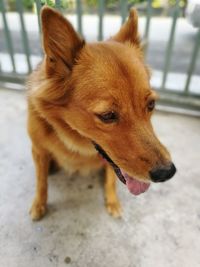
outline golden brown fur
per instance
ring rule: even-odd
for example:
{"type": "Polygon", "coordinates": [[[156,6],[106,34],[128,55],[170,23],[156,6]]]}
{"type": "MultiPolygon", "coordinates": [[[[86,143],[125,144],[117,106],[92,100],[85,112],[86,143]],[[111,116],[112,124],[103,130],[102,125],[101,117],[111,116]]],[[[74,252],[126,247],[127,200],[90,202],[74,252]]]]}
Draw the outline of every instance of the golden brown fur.
{"type": "MultiPolygon", "coordinates": [[[[32,219],[40,219],[46,211],[47,195],[47,180],[50,164],[53,160],[70,172],[78,171],[84,174],[88,173],[92,170],[97,170],[103,166],[103,162],[90,141],[94,141],[101,145],[117,165],[131,175],[135,175],[140,179],[148,181],[149,177],[149,171],[158,163],[167,163],[170,159],[169,153],[160,143],[154,133],[150,122],[151,112],[147,111],[147,103],[152,99],[156,98],[155,93],[151,90],[149,82],[149,72],[143,60],[137,28],[137,12],[132,8],[129,18],[117,34],[105,42],[86,44],[74,30],[69,22],[55,10],[45,7],[42,11],[43,44],[45,55],[44,59],[30,77],[28,85],[29,89],[28,98],[28,130],[32,143],[32,151],[36,169],[37,184],[35,198],[30,212],[32,219]],[[110,110],[116,110],[120,115],[120,120],[116,123],[105,124],[95,115],[104,113],[110,110]]],[[[115,190],[116,177],[112,168],[106,164],[105,198],[108,212],[116,217],[120,215],[121,209],[115,190]]]]}

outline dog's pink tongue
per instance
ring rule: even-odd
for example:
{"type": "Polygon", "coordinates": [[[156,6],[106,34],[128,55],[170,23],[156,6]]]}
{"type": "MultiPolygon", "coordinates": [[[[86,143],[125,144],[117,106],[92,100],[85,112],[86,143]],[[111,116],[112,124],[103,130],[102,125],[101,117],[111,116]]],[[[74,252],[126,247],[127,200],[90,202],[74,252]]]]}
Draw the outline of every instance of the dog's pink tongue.
{"type": "Polygon", "coordinates": [[[147,191],[150,185],[150,183],[141,182],[135,179],[122,171],[122,173],[126,181],[126,184],[128,189],[132,194],[137,195],[138,195],[145,192],[146,191],[147,191]]]}

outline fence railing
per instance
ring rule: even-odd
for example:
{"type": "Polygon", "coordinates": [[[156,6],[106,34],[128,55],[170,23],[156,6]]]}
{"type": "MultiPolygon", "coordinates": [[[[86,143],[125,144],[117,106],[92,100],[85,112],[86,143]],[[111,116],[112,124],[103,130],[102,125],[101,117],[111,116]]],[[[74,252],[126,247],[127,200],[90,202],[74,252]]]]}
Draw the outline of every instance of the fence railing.
{"type": "MultiPolygon", "coordinates": [[[[176,3],[173,9],[173,13],[171,17],[171,24],[169,36],[164,53],[160,56],[164,57],[164,64],[161,71],[159,69],[159,75],[160,83],[156,83],[152,85],[160,92],[162,103],[194,109],[200,111],[200,72],[195,77],[198,81],[193,83],[193,89],[191,89],[191,83],[197,61],[200,60],[199,53],[198,55],[200,44],[200,27],[197,31],[193,43],[193,47],[190,52],[189,50],[190,60],[187,70],[184,74],[184,83],[179,87],[173,85],[179,80],[178,76],[174,78],[175,82],[168,85],[168,79],[171,75],[170,71],[171,61],[173,57],[173,51],[175,40],[177,27],[177,23],[179,20],[181,8],[180,7],[180,0],[176,0],[176,3]]],[[[27,76],[35,66],[30,45],[29,36],[29,31],[26,27],[23,2],[19,0],[16,0],[16,11],[17,11],[20,24],[21,45],[23,49],[23,59],[16,56],[14,45],[17,45],[12,35],[12,30],[8,21],[8,15],[6,7],[6,1],[0,0],[0,11],[2,23],[2,36],[7,52],[6,61],[9,61],[10,66],[9,70],[5,68],[4,53],[0,51],[0,82],[8,86],[12,87],[12,84],[19,85],[23,85],[27,76]],[[21,59],[26,66],[26,70],[22,72],[18,71],[17,65],[21,59]]],[[[146,53],[148,53],[148,47],[151,41],[149,37],[151,26],[153,10],[152,4],[152,0],[146,0],[146,16],[144,24],[145,24],[142,38],[144,43],[146,44],[146,53]]],[[[98,19],[97,25],[98,29],[97,39],[100,40],[104,39],[104,29],[106,2],[105,0],[97,0],[98,5],[95,14],[98,19]]],[[[76,21],[77,29],[81,35],[83,34],[84,18],[83,6],[81,0],[75,0],[76,14],[76,21]]],[[[120,0],[118,17],[120,16],[122,24],[124,22],[128,14],[128,10],[129,4],[127,0],[120,0]]],[[[38,27],[38,33],[41,33],[40,16],[40,10],[45,1],[36,0],[35,3],[37,13],[38,27]]],[[[61,0],[55,0],[55,8],[61,10],[62,2],[61,0]]],[[[41,51],[37,57],[41,58],[41,51]]]]}

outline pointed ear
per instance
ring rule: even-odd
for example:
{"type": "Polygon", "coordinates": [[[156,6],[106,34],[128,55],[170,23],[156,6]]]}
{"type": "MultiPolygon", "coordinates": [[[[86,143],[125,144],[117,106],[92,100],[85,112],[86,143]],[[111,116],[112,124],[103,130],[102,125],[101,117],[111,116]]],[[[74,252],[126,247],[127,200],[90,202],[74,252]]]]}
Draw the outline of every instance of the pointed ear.
{"type": "Polygon", "coordinates": [[[63,63],[70,71],[74,63],[76,57],[78,53],[84,45],[84,40],[76,33],[74,29],[68,20],[64,18],[64,16],[54,9],[53,9],[46,6],[42,8],[41,15],[42,26],[43,38],[43,45],[44,51],[46,55],[47,68],[53,69],[56,71],[56,67],[60,68],[63,63]]]}
{"type": "Polygon", "coordinates": [[[122,26],[118,33],[110,39],[115,41],[124,43],[126,42],[130,42],[130,43],[135,45],[140,46],[140,38],[138,32],[138,15],[136,9],[132,8],[131,7],[128,19],[122,26]]]}

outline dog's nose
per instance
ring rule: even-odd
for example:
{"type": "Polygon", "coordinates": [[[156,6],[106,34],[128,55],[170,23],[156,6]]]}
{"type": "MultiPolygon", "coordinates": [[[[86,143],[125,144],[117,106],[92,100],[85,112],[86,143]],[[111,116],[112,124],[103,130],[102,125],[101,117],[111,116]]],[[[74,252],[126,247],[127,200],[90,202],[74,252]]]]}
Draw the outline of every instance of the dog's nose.
{"type": "Polygon", "coordinates": [[[170,164],[166,166],[162,166],[158,168],[154,169],[149,172],[151,179],[154,182],[163,182],[167,180],[168,180],[173,177],[176,171],[176,168],[174,164],[172,163],[170,163],[170,164]]]}

